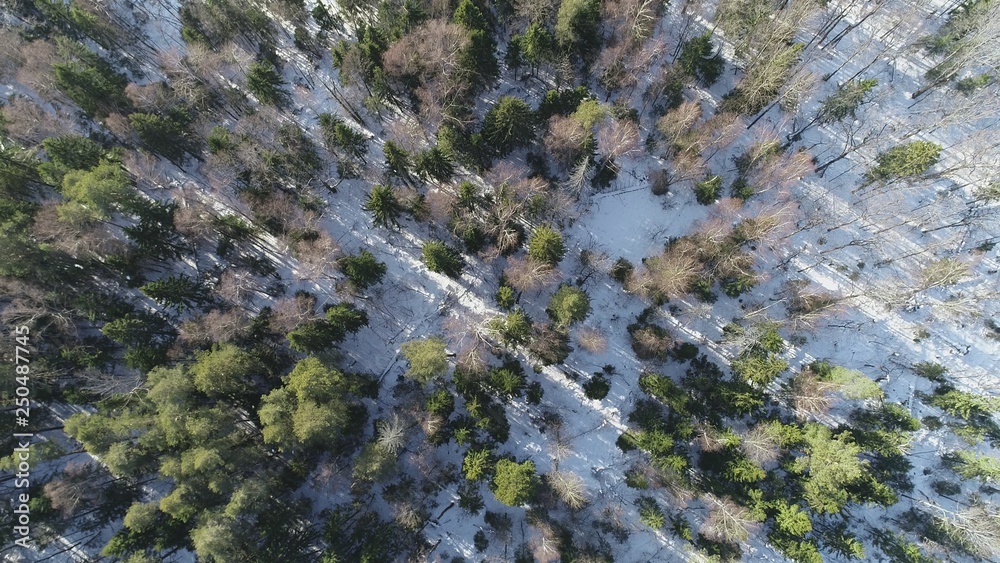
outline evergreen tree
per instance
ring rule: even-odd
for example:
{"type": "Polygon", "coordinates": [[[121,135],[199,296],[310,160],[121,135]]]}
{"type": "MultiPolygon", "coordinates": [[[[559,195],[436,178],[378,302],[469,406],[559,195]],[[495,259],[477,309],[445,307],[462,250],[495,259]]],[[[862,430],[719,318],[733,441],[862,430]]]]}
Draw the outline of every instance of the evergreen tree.
{"type": "Polygon", "coordinates": [[[176,112],[170,116],[162,116],[154,114],[137,112],[129,116],[130,123],[144,146],[150,151],[161,155],[172,161],[178,162],[182,161],[186,153],[190,151],[191,139],[186,127],[190,118],[186,113],[176,112]]]}
{"type": "Polygon", "coordinates": [[[942,149],[940,145],[927,141],[913,141],[902,145],[899,145],[879,154],[876,158],[876,166],[867,172],[865,176],[865,185],[877,182],[885,182],[917,176],[924,173],[938,161],[942,149]]]}
{"type": "Polygon", "coordinates": [[[125,76],[114,71],[112,67],[98,56],[81,45],[72,45],[64,43],[60,46],[69,52],[71,60],[53,64],[57,87],[86,113],[91,116],[102,117],[116,111],[127,109],[130,105],[123,92],[128,80],[125,76]]]}
{"type": "Polygon", "coordinates": [[[879,82],[875,79],[853,80],[839,86],[837,90],[821,102],[821,107],[817,115],[817,120],[821,123],[833,123],[844,119],[849,116],[853,117],[858,107],[862,104],[869,93],[879,82]]]}
{"type": "Polygon", "coordinates": [[[363,250],[355,255],[348,255],[340,259],[338,263],[341,270],[347,277],[351,286],[354,291],[364,291],[371,286],[380,283],[387,271],[386,265],[378,261],[372,253],[367,250],[363,250]]]}
{"type": "Polygon", "coordinates": [[[61,191],[68,201],[61,205],[60,213],[61,217],[82,217],[86,220],[108,219],[113,212],[120,211],[137,197],[128,173],[117,163],[104,162],[89,171],[79,170],[72,170],[64,176],[61,191]]]}
{"type": "Polygon", "coordinates": [[[449,368],[444,340],[437,336],[424,339],[408,341],[401,345],[401,354],[408,360],[410,366],[406,373],[406,377],[411,377],[422,383],[426,384],[433,379],[443,377],[449,368]]]}
{"type": "Polygon", "coordinates": [[[386,167],[391,174],[402,179],[409,178],[410,161],[408,152],[394,141],[389,140],[384,143],[383,150],[386,167]]]}
{"type": "Polygon", "coordinates": [[[527,146],[533,142],[535,134],[534,116],[530,107],[522,100],[513,96],[505,96],[500,98],[496,105],[488,111],[485,117],[482,132],[483,137],[497,156],[504,157],[516,148],[527,146]]]}
{"type": "Polygon", "coordinates": [[[285,82],[272,63],[262,60],[251,65],[247,73],[247,87],[258,100],[266,104],[279,105],[287,101],[287,94],[282,88],[285,82]]]}
{"type": "Polygon", "coordinates": [[[529,242],[528,255],[535,261],[553,266],[557,265],[561,260],[565,254],[566,250],[560,233],[548,226],[543,226],[536,228],[529,242]]]}
{"type": "Polygon", "coordinates": [[[509,313],[505,316],[496,317],[488,323],[489,328],[496,332],[505,345],[509,347],[513,347],[526,344],[530,340],[531,336],[532,323],[530,319],[522,310],[518,309],[509,313]]]}
{"type": "Polygon", "coordinates": [[[556,44],[555,38],[542,22],[532,22],[523,35],[517,36],[517,42],[525,60],[530,66],[533,76],[541,65],[552,60],[555,54],[556,44]]]}
{"type": "Polygon", "coordinates": [[[701,205],[709,205],[715,202],[722,184],[722,177],[718,175],[707,177],[704,181],[696,183],[694,187],[696,199],[701,205]]]}
{"type": "Polygon", "coordinates": [[[420,177],[425,178],[429,177],[440,182],[448,182],[454,173],[454,167],[450,159],[439,146],[435,146],[421,153],[417,157],[414,164],[414,170],[420,177]]]}
{"type": "Polygon", "coordinates": [[[42,145],[50,160],[39,164],[39,172],[46,181],[58,185],[62,180],[63,175],[70,170],[88,170],[98,165],[104,153],[103,146],[87,138],[76,135],[69,134],[56,137],[51,137],[42,141],[42,145]]]}
{"type": "Polygon", "coordinates": [[[462,65],[474,85],[480,89],[485,88],[495,80],[499,74],[499,66],[495,55],[496,45],[487,21],[479,7],[471,0],[461,0],[456,9],[453,16],[453,22],[462,26],[468,31],[469,45],[462,54],[462,65]]]}
{"type": "Polygon", "coordinates": [[[711,31],[685,42],[681,51],[678,63],[685,73],[696,78],[704,85],[711,86],[718,80],[726,64],[719,53],[713,54],[716,50],[711,40],[712,36],[711,31]]]}
{"type": "Polygon", "coordinates": [[[424,263],[430,271],[443,274],[452,278],[459,278],[464,267],[464,260],[460,253],[453,248],[438,241],[429,241],[423,245],[422,253],[424,263]]]}
{"type": "Polygon", "coordinates": [[[367,151],[368,138],[361,132],[357,131],[348,125],[340,118],[328,113],[319,114],[319,121],[327,147],[347,157],[363,159],[367,151]]]}
{"type": "Polygon", "coordinates": [[[385,185],[374,185],[369,193],[367,201],[362,208],[371,213],[373,217],[373,223],[377,226],[388,228],[391,226],[395,227],[399,227],[398,217],[402,209],[393,189],[389,186],[385,185]]]}
{"type": "Polygon", "coordinates": [[[488,478],[493,469],[494,464],[490,450],[486,449],[471,449],[465,453],[462,468],[467,480],[472,481],[479,481],[488,478]]]}
{"type": "Polygon", "coordinates": [[[537,485],[537,479],[534,462],[528,461],[520,463],[506,459],[501,459],[496,464],[491,487],[498,501],[511,506],[519,506],[534,501],[537,485]]]}
{"type": "Polygon", "coordinates": [[[569,285],[562,285],[552,297],[546,310],[558,325],[564,327],[576,322],[582,322],[590,312],[590,305],[589,298],[585,292],[577,287],[569,285]]]}
{"type": "Polygon", "coordinates": [[[139,288],[143,293],[163,306],[175,308],[179,312],[203,304],[209,299],[209,292],[200,282],[184,275],[171,275],[166,278],[147,283],[139,288]]]}
{"type": "Polygon", "coordinates": [[[600,2],[596,0],[562,0],[558,9],[555,31],[555,35],[560,44],[565,48],[574,50],[585,62],[589,62],[600,48],[600,35],[599,30],[601,21],[600,2]]]}
{"type": "Polygon", "coordinates": [[[263,363],[253,355],[232,344],[223,344],[198,355],[197,359],[190,369],[194,386],[200,391],[212,397],[237,398],[251,391],[255,386],[255,380],[266,375],[267,371],[263,363]]]}
{"type": "Polygon", "coordinates": [[[307,321],[287,334],[287,338],[292,349],[304,353],[318,353],[328,350],[345,339],[349,333],[355,333],[368,324],[368,317],[366,313],[347,303],[339,303],[326,310],[326,318],[307,321]]]}

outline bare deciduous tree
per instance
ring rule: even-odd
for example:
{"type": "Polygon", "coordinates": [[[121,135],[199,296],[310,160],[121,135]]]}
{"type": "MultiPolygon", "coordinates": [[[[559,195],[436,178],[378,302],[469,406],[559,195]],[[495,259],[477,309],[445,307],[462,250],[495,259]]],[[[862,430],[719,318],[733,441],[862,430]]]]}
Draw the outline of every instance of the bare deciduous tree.
{"type": "Polygon", "coordinates": [[[719,542],[736,544],[747,541],[752,531],[759,527],[757,522],[753,519],[748,509],[727,498],[720,498],[713,495],[706,495],[706,500],[710,507],[709,515],[703,524],[701,530],[702,535],[719,542]]]}

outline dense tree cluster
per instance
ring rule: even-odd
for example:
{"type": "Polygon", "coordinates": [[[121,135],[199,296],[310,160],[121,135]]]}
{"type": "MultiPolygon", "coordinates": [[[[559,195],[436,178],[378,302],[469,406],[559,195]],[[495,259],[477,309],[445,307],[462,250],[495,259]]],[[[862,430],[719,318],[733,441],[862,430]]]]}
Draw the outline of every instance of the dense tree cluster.
{"type": "MultiPolygon", "coordinates": [[[[918,318],[924,303],[935,311],[913,341],[931,338],[951,314],[980,342],[999,339],[989,293],[974,285],[997,241],[989,234],[998,191],[989,166],[997,145],[987,125],[996,113],[998,2],[977,0],[905,8],[922,19],[884,24],[893,2],[722,0],[712,6],[642,0],[382,1],[216,0],[181,0],[172,8],[146,2],[42,1],[9,3],[0,32],[0,76],[9,87],[0,105],[0,320],[5,360],[31,353],[31,402],[15,392],[23,371],[3,361],[0,417],[10,426],[30,406],[33,471],[30,506],[34,541],[117,561],[163,562],[188,551],[204,562],[461,560],[432,540],[452,500],[478,531],[451,544],[516,561],[611,561],[633,534],[671,534],[710,560],[735,561],[749,542],[765,542],[793,561],[815,563],[827,556],[914,561],[996,557],[1000,550],[1000,518],[990,502],[1000,475],[998,403],[972,376],[930,361],[902,364],[903,348],[881,367],[837,365],[846,356],[816,331],[860,327],[855,319],[823,323],[855,299],[886,304],[887,314],[918,318]],[[616,250],[583,233],[604,195],[636,193],[664,205],[668,227],[658,233],[620,217],[634,246],[616,250]],[[913,67],[915,118],[875,127],[873,116],[913,67]],[[609,431],[626,463],[577,474],[580,444],[608,444],[609,431]],[[922,236],[913,255],[891,257],[874,236],[905,227],[922,236]],[[915,470],[910,443],[926,435],[942,445],[941,457],[915,470]],[[799,182],[848,158],[856,165],[823,181],[799,182]],[[885,508],[893,527],[856,516],[862,506],[885,508]],[[894,34],[912,26],[917,48],[903,53],[894,34]],[[848,223],[827,195],[849,191],[848,223]],[[898,278],[890,289],[868,287],[890,268],[898,278]],[[809,285],[818,273],[854,294],[809,285]],[[900,402],[898,372],[913,380],[908,401],[900,402]],[[897,209],[921,189],[920,209],[897,209]],[[604,488],[621,476],[629,490],[604,488]],[[570,427],[596,417],[595,428],[570,427]]],[[[11,523],[13,506],[0,502],[0,521],[11,523]]],[[[14,472],[19,458],[4,456],[0,470],[14,472]]]]}

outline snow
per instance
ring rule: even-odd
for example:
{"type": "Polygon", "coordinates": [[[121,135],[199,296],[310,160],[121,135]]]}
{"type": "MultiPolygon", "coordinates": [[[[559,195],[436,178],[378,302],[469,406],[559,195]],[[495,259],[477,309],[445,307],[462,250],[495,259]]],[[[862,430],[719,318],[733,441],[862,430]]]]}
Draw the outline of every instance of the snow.
{"type": "MultiPolygon", "coordinates": [[[[900,37],[935,23],[933,14],[947,3],[890,1],[881,12],[863,22],[832,49],[815,46],[808,69],[817,74],[836,71],[803,106],[802,115],[810,115],[839,82],[866,66],[875,52],[882,60],[860,76],[879,78],[879,98],[859,114],[859,122],[890,125],[885,141],[869,145],[828,168],[824,177],[810,176],[790,189],[806,216],[797,218],[808,226],[777,243],[776,253],[759,258],[756,269],[770,278],[754,291],[753,299],[768,300],[787,279],[803,279],[834,294],[849,295],[848,307],[807,334],[805,344],[792,348],[787,358],[793,368],[817,358],[864,371],[871,378],[884,376],[885,400],[905,404],[917,417],[939,413],[914,399],[915,392],[931,392],[933,384],[914,375],[908,368],[919,360],[943,363],[959,388],[996,396],[998,341],[988,339],[977,318],[946,315],[947,299],[960,292],[985,296],[971,304],[983,318],[997,315],[997,251],[982,252],[973,265],[976,276],[954,287],[914,292],[918,269],[936,257],[967,254],[996,224],[986,222],[956,241],[948,230],[932,230],[948,218],[936,216],[941,199],[969,200],[969,189],[940,195],[941,186],[891,186],[887,193],[854,190],[875,155],[908,134],[949,146],[963,133],[962,128],[916,132],[908,108],[928,66],[916,49],[903,49],[900,37]],[[925,18],[895,28],[899,13],[925,18]],[[932,334],[927,339],[913,337],[923,328],[932,334]]],[[[679,506],[661,491],[636,491],[624,485],[624,472],[642,453],[622,453],[615,444],[635,399],[644,395],[635,382],[645,366],[634,357],[625,327],[648,305],[602,274],[594,274],[583,285],[591,298],[592,312],[585,325],[599,329],[607,339],[607,350],[599,355],[577,349],[563,367],[547,367],[528,378],[541,383],[545,394],[540,408],[517,402],[507,405],[512,437],[499,453],[534,460],[540,474],[558,468],[583,478],[591,501],[580,517],[594,520],[608,506],[622,511],[632,536],[622,545],[612,541],[618,561],[694,560],[683,541],[668,533],[654,532],[639,524],[634,502],[640,493],[654,495],[670,514],[679,506]],[[556,436],[540,430],[534,418],[545,409],[560,413],[569,453],[556,461],[556,436]],[[587,400],[580,384],[606,364],[616,367],[607,399],[587,400]],[[565,373],[584,374],[576,382],[565,373]]],[[[385,282],[357,303],[369,312],[371,323],[342,347],[348,369],[379,375],[384,384],[377,405],[382,416],[399,406],[388,391],[406,367],[397,350],[403,341],[448,332],[447,320],[459,318],[479,323],[500,313],[491,300],[497,266],[472,259],[460,281],[428,272],[420,260],[420,247],[436,233],[407,219],[401,232],[373,228],[362,207],[369,183],[348,179],[334,195],[322,194],[328,204],[320,224],[348,253],[367,248],[389,267],[385,282]]],[[[584,196],[578,217],[563,232],[570,249],[561,267],[567,283],[575,278],[580,249],[637,263],[712,214],[714,208],[696,205],[688,185],[673,185],[668,196],[653,196],[643,182],[649,171],[666,165],[660,159],[644,156],[624,161],[619,179],[607,191],[584,196]]],[[[710,309],[688,298],[671,302],[679,312],[659,311],[660,320],[685,341],[696,343],[715,361],[725,364],[730,353],[721,343],[721,326],[748,313],[748,303],[723,298],[710,309]]],[[[288,83],[306,82],[308,86],[292,90],[295,119],[309,131],[320,112],[337,113],[377,138],[386,137],[380,124],[355,122],[347,110],[314,83],[337,89],[337,76],[326,61],[316,68],[304,57],[283,47],[288,83]]],[[[458,499],[454,483],[438,491],[432,515],[442,515],[423,530],[437,557],[503,555],[505,546],[493,541],[485,554],[476,554],[470,540],[483,521],[448,505],[458,499]]],[[[968,446],[953,435],[924,429],[913,435],[911,478],[922,493],[939,470],[939,453],[968,446]]],[[[275,239],[264,236],[260,244],[275,259],[289,294],[301,288],[320,295],[320,305],[344,299],[336,290],[337,274],[309,280],[275,239]]],[[[323,463],[301,491],[314,500],[316,513],[349,499],[350,467],[344,459],[323,463]]],[[[144,30],[157,50],[181,49],[173,2],[165,0],[143,6],[151,14],[144,30]]],[[[820,163],[839,154],[845,144],[840,125],[810,128],[796,146],[810,147],[820,163]]],[[[748,144],[743,139],[711,160],[710,168],[731,181],[731,158],[748,144]]],[[[852,513],[876,526],[910,506],[905,500],[888,511],[858,507],[852,513]]],[[[745,550],[746,561],[782,561],[782,557],[758,537],[745,550]]],[[[537,100],[542,90],[533,80],[526,93],[524,84],[502,84],[486,100],[511,92],[537,100]]],[[[426,454],[440,462],[461,465],[461,449],[450,443],[426,454]]],[[[717,87],[692,93],[714,103],[735,81],[729,71],[717,87]]],[[[657,33],[668,37],[679,18],[680,3],[672,3],[657,33]]],[[[531,316],[539,322],[548,293],[525,297],[531,316]]],[[[697,501],[682,509],[696,530],[704,511],[697,501]]],[[[178,182],[200,184],[197,171],[171,171],[178,182]]],[[[713,9],[709,2],[691,24],[707,28],[713,9]]],[[[484,487],[486,510],[517,512],[498,503],[484,487]]],[[[945,93],[932,92],[919,102],[923,108],[940,102],[945,93]]],[[[774,126],[779,114],[774,110],[754,127],[774,126]]],[[[217,211],[232,212],[238,203],[215,201],[217,211]]],[[[369,162],[381,161],[381,147],[372,142],[369,162]]],[[[409,451],[428,447],[413,432],[409,451]]],[[[937,167],[947,167],[964,156],[958,150],[937,167]]],[[[643,77],[633,96],[637,101],[651,77],[643,77]]],[[[854,10],[830,37],[862,13],[854,10]]],[[[451,349],[475,334],[452,338],[451,349]]],[[[516,528],[510,548],[522,541],[516,528]]],[[[69,552],[50,560],[72,560],[69,552]]]]}

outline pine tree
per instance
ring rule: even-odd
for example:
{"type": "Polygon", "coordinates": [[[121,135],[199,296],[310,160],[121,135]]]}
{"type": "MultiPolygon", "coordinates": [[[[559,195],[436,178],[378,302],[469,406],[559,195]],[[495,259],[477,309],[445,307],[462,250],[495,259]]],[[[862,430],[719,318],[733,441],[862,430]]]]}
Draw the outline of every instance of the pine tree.
{"type": "Polygon", "coordinates": [[[449,181],[454,173],[454,167],[450,159],[444,151],[438,146],[435,146],[419,154],[415,160],[414,169],[418,176],[425,178],[429,177],[439,182],[445,182],[449,181]]]}
{"type": "Polygon", "coordinates": [[[287,93],[282,90],[285,82],[272,63],[262,60],[251,65],[247,73],[247,87],[254,96],[263,103],[274,105],[279,105],[287,101],[287,93]]]}
{"type": "Polygon", "coordinates": [[[518,309],[509,313],[505,316],[499,316],[489,321],[488,326],[491,330],[495,331],[506,346],[513,347],[526,344],[530,340],[532,325],[531,320],[522,310],[518,309]]]}
{"type": "Polygon", "coordinates": [[[175,308],[178,312],[182,312],[187,308],[191,308],[205,303],[209,297],[209,292],[200,282],[184,275],[170,275],[170,277],[147,283],[139,289],[150,298],[164,306],[175,308]]]}
{"type": "Polygon", "coordinates": [[[406,377],[411,377],[422,383],[426,384],[433,379],[444,376],[448,368],[447,354],[444,340],[440,337],[435,336],[430,338],[409,341],[402,344],[400,353],[408,360],[410,366],[406,373],[406,377]]]}
{"type": "Polygon", "coordinates": [[[355,255],[348,255],[340,259],[338,263],[341,270],[347,277],[351,286],[354,291],[364,291],[371,286],[381,282],[387,271],[386,265],[378,261],[372,253],[367,250],[363,250],[355,255]]]}
{"type": "Polygon", "coordinates": [[[472,481],[479,481],[488,478],[493,468],[492,453],[487,449],[470,449],[465,455],[462,468],[467,480],[472,481]]]}
{"type": "Polygon", "coordinates": [[[590,312],[590,305],[589,298],[585,292],[577,287],[563,284],[551,298],[547,311],[559,326],[565,327],[573,323],[583,321],[590,312]]]}
{"type": "Polygon", "coordinates": [[[535,261],[553,266],[557,265],[564,256],[566,251],[561,234],[550,227],[542,225],[535,230],[529,242],[528,255],[535,261]]]}
{"type": "Polygon", "coordinates": [[[404,179],[409,178],[410,161],[409,154],[396,142],[389,140],[384,143],[383,150],[386,167],[391,174],[399,178],[404,179]]]}
{"type": "Polygon", "coordinates": [[[362,208],[371,213],[373,217],[373,223],[377,226],[388,228],[391,226],[395,227],[399,226],[398,218],[402,208],[392,188],[386,185],[374,185],[369,193],[367,201],[362,208]]]}
{"type": "Polygon", "coordinates": [[[885,182],[917,176],[924,173],[938,161],[942,149],[940,145],[927,141],[913,141],[902,145],[899,145],[879,154],[876,158],[876,165],[865,174],[865,185],[877,182],[885,182]]]}
{"type": "Polygon", "coordinates": [[[186,128],[186,121],[190,119],[185,113],[178,116],[162,116],[150,113],[141,113],[137,112],[129,115],[130,124],[138,136],[144,147],[153,152],[161,155],[174,162],[182,161],[191,144],[190,136],[186,128]]]}
{"type": "Polygon", "coordinates": [[[232,344],[224,344],[198,355],[197,360],[190,369],[194,386],[200,391],[212,397],[229,398],[237,398],[254,389],[254,380],[266,375],[267,371],[263,363],[251,354],[232,344]]]}
{"type": "Polygon", "coordinates": [[[128,173],[118,164],[105,162],[88,171],[80,170],[71,171],[64,176],[61,191],[68,201],[60,206],[67,211],[78,210],[89,220],[108,219],[113,212],[120,211],[137,197],[128,173]]]}
{"type": "Polygon", "coordinates": [[[696,78],[704,85],[711,87],[718,79],[726,65],[720,53],[715,53],[716,50],[711,40],[712,36],[711,31],[691,39],[684,43],[678,62],[681,68],[689,75],[696,78]]]}
{"type": "Polygon", "coordinates": [[[488,111],[484,119],[482,135],[497,156],[504,157],[516,148],[527,146],[533,142],[535,135],[534,115],[530,107],[522,100],[513,96],[505,96],[500,98],[496,105],[488,111]]]}
{"type": "Polygon", "coordinates": [[[528,461],[519,463],[506,459],[501,459],[496,464],[491,487],[498,501],[511,506],[519,506],[534,501],[537,485],[537,479],[534,462],[528,461]]]}
{"type": "Polygon", "coordinates": [[[449,277],[455,278],[459,278],[464,267],[464,260],[459,252],[453,248],[438,241],[429,241],[423,245],[422,253],[424,263],[430,271],[443,274],[449,277]]]}

